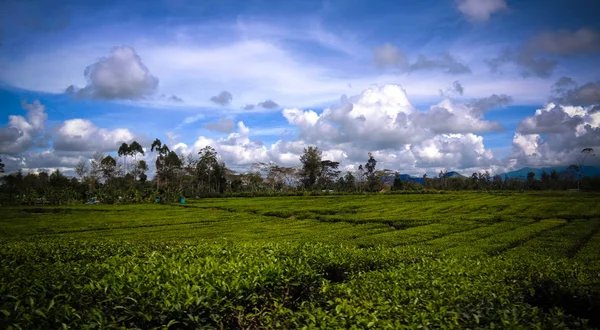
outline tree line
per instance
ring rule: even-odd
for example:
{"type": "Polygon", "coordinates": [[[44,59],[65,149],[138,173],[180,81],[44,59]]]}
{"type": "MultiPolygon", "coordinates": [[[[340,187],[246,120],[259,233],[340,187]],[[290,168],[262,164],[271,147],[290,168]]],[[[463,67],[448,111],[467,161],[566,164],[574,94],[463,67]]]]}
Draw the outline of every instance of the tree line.
{"type": "MultiPolygon", "coordinates": [[[[137,158],[145,155],[144,149],[138,142],[122,143],[117,152],[117,158],[97,151],[88,162],[82,159],[74,168],[77,177],[67,177],[60,171],[44,172],[23,174],[22,170],[0,177],[0,204],[5,205],[25,205],[46,204],[59,205],[84,202],[119,203],[172,202],[187,198],[230,196],[298,195],[309,194],[389,192],[434,192],[448,190],[556,190],[574,189],[600,190],[600,179],[581,175],[583,164],[570,166],[563,172],[543,172],[538,179],[533,172],[529,173],[526,180],[491,175],[487,173],[473,173],[470,177],[452,176],[446,171],[440,172],[438,176],[430,178],[425,174],[418,183],[389,169],[377,169],[377,161],[372,153],[368,154],[365,164],[359,165],[357,171],[341,171],[337,162],[323,158],[322,151],[316,146],[308,146],[300,157],[301,166],[293,167],[281,166],[272,162],[260,162],[252,164],[251,171],[240,173],[228,168],[214,148],[206,146],[196,154],[178,154],[157,138],[150,146],[150,152],[155,153],[155,176],[149,181],[147,174],[149,167],[145,160],[137,158]]],[[[4,173],[4,165],[0,159],[0,173],[4,173]]]]}

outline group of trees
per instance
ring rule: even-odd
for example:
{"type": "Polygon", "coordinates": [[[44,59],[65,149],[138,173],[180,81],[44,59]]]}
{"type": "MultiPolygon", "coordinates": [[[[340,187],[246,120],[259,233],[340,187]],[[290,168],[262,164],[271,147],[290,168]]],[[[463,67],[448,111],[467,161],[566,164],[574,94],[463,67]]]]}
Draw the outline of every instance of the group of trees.
{"type": "MultiPolygon", "coordinates": [[[[106,203],[121,202],[154,202],[158,196],[165,201],[175,201],[182,197],[193,197],[237,195],[302,194],[309,192],[342,193],[394,191],[445,190],[537,190],[585,188],[590,189],[600,189],[600,179],[581,176],[583,164],[570,166],[563,172],[543,172],[538,179],[533,172],[529,173],[526,180],[491,175],[487,173],[474,173],[469,177],[450,175],[446,172],[440,172],[437,178],[430,178],[424,175],[420,183],[399,176],[397,172],[386,169],[378,170],[375,156],[369,152],[366,163],[359,165],[357,171],[341,171],[338,163],[324,158],[318,147],[308,146],[300,157],[301,167],[287,167],[271,163],[254,163],[250,172],[238,173],[228,168],[212,146],[203,147],[196,155],[190,154],[185,157],[172,150],[157,138],[150,146],[150,152],[155,154],[155,174],[152,180],[147,180],[148,165],[145,160],[138,160],[138,156],[145,156],[145,150],[138,142],[124,143],[118,148],[117,158],[97,152],[89,161],[81,160],[75,168],[76,178],[69,178],[57,169],[50,174],[45,172],[24,174],[20,171],[2,177],[0,181],[0,204],[31,204],[42,203],[59,204],[95,200],[106,203]]],[[[582,151],[586,157],[594,150],[587,148],[582,151]]],[[[4,165],[0,159],[0,172],[4,172],[4,165]]]]}

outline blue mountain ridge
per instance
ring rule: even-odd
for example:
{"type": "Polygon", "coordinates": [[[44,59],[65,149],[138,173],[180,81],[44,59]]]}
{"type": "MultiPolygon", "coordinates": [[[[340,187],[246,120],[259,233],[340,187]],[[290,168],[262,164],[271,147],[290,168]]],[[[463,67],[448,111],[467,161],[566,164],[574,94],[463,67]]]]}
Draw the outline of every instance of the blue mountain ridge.
{"type": "MultiPolygon", "coordinates": [[[[525,181],[529,172],[535,172],[535,179],[540,179],[542,172],[546,171],[549,175],[552,170],[556,170],[559,174],[563,172],[568,172],[567,166],[557,166],[553,167],[533,168],[527,167],[513,171],[499,174],[503,179],[508,178],[519,178],[525,181]]],[[[585,176],[592,177],[596,177],[600,176],[600,167],[588,166],[584,166],[584,172],[585,176]]],[[[412,176],[408,174],[398,174],[398,176],[402,181],[406,180],[418,183],[423,184],[423,176],[412,176]]],[[[448,172],[448,177],[453,178],[466,178],[471,176],[466,176],[454,171],[448,172]]],[[[382,181],[389,184],[393,184],[394,179],[394,175],[382,178],[382,181]]]]}
{"type": "MultiPolygon", "coordinates": [[[[523,180],[527,179],[527,173],[531,172],[535,173],[535,178],[538,179],[541,177],[542,172],[546,171],[549,175],[553,169],[554,170],[559,173],[568,172],[567,167],[569,166],[557,166],[553,167],[533,168],[526,167],[518,170],[500,174],[503,179],[506,177],[511,178],[519,178],[523,180]]],[[[584,175],[590,177],[595,177],[600,176],[600,167],[584,166],[584,175]]]]}

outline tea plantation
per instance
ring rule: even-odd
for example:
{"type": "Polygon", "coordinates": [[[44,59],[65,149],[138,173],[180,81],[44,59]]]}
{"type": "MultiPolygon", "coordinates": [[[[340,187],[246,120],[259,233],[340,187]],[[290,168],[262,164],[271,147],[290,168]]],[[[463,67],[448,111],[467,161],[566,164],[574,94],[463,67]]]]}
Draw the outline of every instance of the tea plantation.
{"type": "Polygon", "coordinates": [[[122,329],[126,328],[193,329],[313,328],[328,329],[478,328],[493,329],[580,329],[600,328],[600,194],[548,193],[480,193],[345,195],[337,196],[204,199],[181,204],[155,205],[83,205],[60,207],[36,207],[0,208],[0,329],[122,329]]]}

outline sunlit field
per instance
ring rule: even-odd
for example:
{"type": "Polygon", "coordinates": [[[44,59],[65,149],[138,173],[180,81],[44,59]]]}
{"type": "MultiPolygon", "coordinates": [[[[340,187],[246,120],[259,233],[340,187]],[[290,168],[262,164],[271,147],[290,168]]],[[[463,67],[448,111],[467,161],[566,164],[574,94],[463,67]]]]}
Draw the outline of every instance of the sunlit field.
{"type": "Polygon", "coordinates": [[[562,193],[500,193],[390,194],[296,197],[202,199],[180,204],[154,205],[83,205],[63,207],[25,207],[3,208],[0,223],[0,328],[158,328],[181,329],[210,328],[439,328],[598,328],[600,324],[600,194],[562,193]]]}

